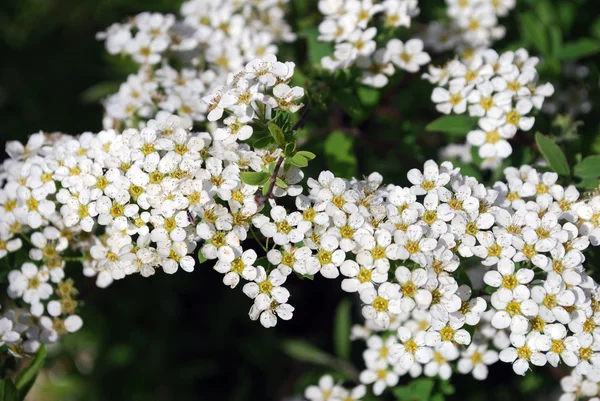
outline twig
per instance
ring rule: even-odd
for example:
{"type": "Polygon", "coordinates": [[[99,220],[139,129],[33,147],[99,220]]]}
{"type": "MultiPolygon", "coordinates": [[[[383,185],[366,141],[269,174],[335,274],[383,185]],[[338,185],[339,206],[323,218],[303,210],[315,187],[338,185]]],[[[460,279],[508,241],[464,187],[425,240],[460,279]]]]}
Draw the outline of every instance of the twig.
{"type": "Polygon", "coordinates": [[[270,178],[269,186],[267,192],[263,195],[258,196],[256,200],[259,205],[263,205],[266,200],[273,198],[273,191],[276,184],[277,177],[282,164],[284,160],[284,156],[282,154],[277,161],[276,165],[274,169],[273,173],[270,178]]]}

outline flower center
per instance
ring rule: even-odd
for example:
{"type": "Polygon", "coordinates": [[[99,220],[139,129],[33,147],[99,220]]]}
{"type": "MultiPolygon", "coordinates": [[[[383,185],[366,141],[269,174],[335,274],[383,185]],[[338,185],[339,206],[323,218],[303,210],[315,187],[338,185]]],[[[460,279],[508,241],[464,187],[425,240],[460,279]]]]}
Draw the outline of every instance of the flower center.
{"type": "Polygon", "coordinates": [[[380,297],[376,297],[378,298],[375,298],[372,304],[373,308],[378,312],[385,312],[388,310],[388,306],[389,302],[384,298],[380,297]]]}

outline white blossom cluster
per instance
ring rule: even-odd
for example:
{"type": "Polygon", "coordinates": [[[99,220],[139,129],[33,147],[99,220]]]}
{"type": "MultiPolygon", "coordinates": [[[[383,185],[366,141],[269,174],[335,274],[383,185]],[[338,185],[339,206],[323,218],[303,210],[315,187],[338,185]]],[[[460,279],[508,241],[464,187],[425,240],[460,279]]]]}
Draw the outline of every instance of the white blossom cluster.
{"type": "MultiPolygon", "coordinates": [[[[365,339],[367,347],[363,354],[366,369],[360,375],[361,384],[372,385],[375,396],[397,384],[401,376],[438,376],[445,380],[452,375],[453,367],[480,380],[487,378],[488,366],[500,360],[511,364],[516,374],[523,375],[533,366],[564,364],[574,369],[574,376],[563,384],[571,389],[594,380],[600,369],[599,303],[600,287],[585,271],[583,252],[591,245],[600,245],[600,197],[583,198],[573,186],[564,187],[558,184],[556,173],[541,173],[529,166],[505,169],[506,182],[497,182],[491,190],[471,178],[464,176],[450,164],[427,161],[423,171],[411,170],[408,174],[411,187],[381,186],[381,177],[375,174],[364,181],[345,181],[323,172],[317,181],[309,180],[311,202],[300,209],[316,211],[313,226],[305,234],[299,251],[308,247],[313,253],[301,270],[296,266],[291,267],[302,274],[317,272],[328,278],[343,277],[342,289],[359,294],[366,325],[353,328],[353,338],[365,339]],[[482,276],[482,283],[471,284],[464,273],[482,276]]],[[[329,385],[321,385],[321,391],[329,391],[329,385]]]]}
{"type": "Polygon", "coordinates": [[[497,168],[505,158],[512,154],[512,147],[508,141],[513,138],[518,131],[529,131],[535,122],[534,111],[541,109],[545,99],[555,93],[551,83],[539,84],[536,66],[540,59],[530,56],[526,50],[509,51],[499,55],[495,50],[488,49],[473,56],[470,61],[464,62],[454,59],[441,68],[430,66],[424,77],[437,86],[433,91],[431,98],[439,112],[446,114],[462,114],[467,113],[472,117],[478,118],[478,129],[468,132],[467,143],[472,146],[477,147],[479,156],[484,159],[483,168],[497,168]]]}
{"type": "Polygon", "coordinates": [[[366,85],[379,88],[387,85],[390,76],[394,75],[395,67],[413,73],[418,72],[421,67],[430,62],[430,57],[423,49],[423,41],[419,39],[411,39],[405,42],[395,38],[387,40],[385,46],[378,47],[377,41],[378,29],[375,25],[381,20],[383,24],[383,32],[394,32],[400,27],[410,27],[412,17],[419,15],[418,0],[319,0],[318,7],[325,18],[319,26],[319,33],[318,40],[335,43],[335,49],[333,55],[324,57],[321,61],[322,66],[328,70],[333,71],[355,65],[362,70],[361,82],[366,85]]]}
{"type": "Polygon", "coordinates": [[[493,42],[503,38],[506,32],[505,27],[499,24],[498,18],[507,16],[516,4],[516,0],[446,0],[447,12],[450,22],[446,24],[435,22],[428,24],[425,39],[426,45],[437,53],[449,50],[454,50],[468,59],[475,51],[490,48],[493,42]]]}
{"type": "MultiPolygon", "coordinates": [[[[256,152],[241,142],[253,134],[249,121],[277,112],[294,112],[302,106],[294,102],[304,94],[302,88],[291,88],[287,85],[294,71],[293,63],[280,63],[270,54],[261,59],[252,60],[242,71],[230,76],[229,85],[218,88],[219,100],[211,99],[208,104],[209,118],[226,114],[223,126],[210,133],[192,133],[182,127],[180,118],[172,115],[163,121],[150,120],[143,130],[127,129],[121,133],[111,130],[77,136],[41,133],[32,135],[25,146],[17,142],[8,142],[6,150],[10,157],[1,166],[3,183],[0,194],[0,257],[6,258],[20,250],[26,259],[8,274],[8,294],[26,313],[20,314],[10,311],[0,320],[3,342],[12,346],[15,354],[35,352],[40,343],[54,343],[60,334],[78,330],[83,322],[75,313],[77,291],[64,273],[68,261],[83,262],[84,274],[97,277],[97,286],[103,287],[130,274],[153,275],[158,268],[171,275],[180,268],[189,272],[194,269],[195,261],[193,256],[199,240],[205,241],[203,252],[207,258],[218,258],[217,270],[232,268],[226,281],[233,285],[234,276],[238,271],[245,277],[261,277],[252,266],[252,251],[236,254],[249,229],[248,220],[264,206],[253,197],[258,188],[241,183],[240,172],[266,169],[272,155],[267,151],[256,152]],[[248,265],[238,270],[240,261],[248,265]]],[[[290,186],[274,195],[291,192],[302,175],[288,171],[280,180],[290,186]]]]}
{"type": "Polygon", "coordinates": [[[294,41],[295,35],[284,19],[286,5],[288,1],[266,0],[258,2],[251,0],[225,0],[221,1],[191,0],[184,3],[181,8],[181,20],[172,15],[145,12],[137,15],[127,22],[114,24],[105,31],[98,34],[98,38],[105,40],[107,51],[111,54],[129,55],[140,67],[138,73],[130,76],[117,93],[105,100],[106,117],[104,123],[106,129],[120,126],[137,128],[140,121],[146,121],[162,114],[174,114],[182,118],[184,127],[206,120],[207,106],[199,100],[216,87],[225,83],[228,73],[242,69],[250,60],[269,54],[277,54],[277,41],[294,41]]]}
{"type": "Polygon", "coordinates": [[[340,385],[335,383],[333,377],[329,375],[325,375],[320,378],[318,385],[309,386],[305,391],[304,397],[311,401],[360,401],[366,394],[366,386],[362,385],[359,385],[351,389],[348,389],[340,385]]]}

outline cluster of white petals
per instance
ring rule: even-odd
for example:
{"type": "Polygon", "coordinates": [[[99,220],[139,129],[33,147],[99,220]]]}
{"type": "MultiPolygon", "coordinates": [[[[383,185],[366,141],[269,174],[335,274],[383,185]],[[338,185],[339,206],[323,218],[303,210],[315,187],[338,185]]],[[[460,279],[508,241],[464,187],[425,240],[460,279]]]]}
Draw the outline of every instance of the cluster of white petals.
{"type": "Polygon", "coordinates": [[[498,18],[506,17],[516,5],[516,0],[446,0],[447,12],[450,22],[446,24],[433,22],[428,25],[425,40],[428,47],[437,52],[441,52],[453,49],[465,57],[472,55],[475,51],[490,48],[494,41],[502,39],[505,35],[506,31],[505,27],[499,24],[498,18]]]}
{"type": "Polygon", "coordinates": [[[187,128],[194,123],[206,120],[207,106],[200,99],[216,87],[225,83],[228,74],[239,70],[251,60],[269,54],[276,54],[278,50],[277,42],[291,42],[296,37],[284,18],[288,1],[266,0],[258,2],[251,0],[224,0],[220,1],[190,0],[182,4],[180,20],[175,15],[144,12],[123,23],[112,24],[105,32],[98,33],[98,38],[105,41],[107,51],[114,55],[127,55],[141,67],[138,72],[129,76],[126,82],[121,85],[119,91],[105,100],[105,128],[133,127],[137,129],[139,123],[168,114],[178,115],[182,120],[182,125],[187,128]]]}
{"type": "Polygon", "coordinates": [[[531,57],[525,49],[499,54],[491,48],[474,54],[469,61],[462,62],[455,59],[441,67],[429,66],[429,72],[422,76],[435,85],[431,98],[439,112],[446,114],[467,114],[478,119],[478,127],[467,135],[467,145],[477,147],[479,156],[483,159],[482,167],[490,169],[498,167],[504,160],[512,154],[513,148],[508,141],[514,137],[518,131],[530,131],[535,121],[534,112],[541,109],[545,99],[553,95],[554,87],[551,83],[539,84],[536,67],[539,61],[537,57],[531,57]]]}
{"type": "MultiPolygon", "coordinates": [[[[10,157],[1,165],[2,185],[0,192],[0,258],[19,257],[13,261],[18,264],[8,275],[8,295],[22,308],[6,313],[2,319],[2,339],[16,355],[35,352],[41,343],[54,343],[62,333],[79,330],[83,321],[75,314],[77,291],[65,273],[68,262],[79,262],[86,276],[96,276],[97,286],[104,287],[131,274],[153,275],[158,268],[170,275],[181,269],[187,272],[194,271],[197,243],[203,242],[202,252],[206,258],[219,260],[214,269],[226,273],[224,281],[233,288],[240,277],[255,280],[265,279],[265,271],[252,266],[257,257],[253,250],[241,251],[240,243],[246,239],[250,220],[264,205],[254,197],[258,187],[244,184],[240,178],[242,172],[266,170],[272,155],[267,151],[256,151],[242,142],[254,133],[249,123],[275,113],[293,113],[302,106],[295,101],[304,94],[302,88],[291,88],[287,85],[294,71],[293,63],[279,63],[272,54],[252,61],[206,99],[210,118],[217,115],[225,117],[223,125],[212,132],[193,132],[182,126],[181,118],[171,115],[163,121],[150,120],[143,129],[109,130],[75,136],[39,133],[31,136],[26,146],[15,141],[8,143],[6,149],[10,157]]],[[[295,185],[303,176],[288,169],[280,179],[287,189],[275,191],[276,196],[297,192],[295,185]]],[[[257,304],[265,298],[253,296],[257,304]]]]}
{"type": "Polygon", "coordinates": [[[410,28],[412,17],[419,15],[418,0],[319,0],[319,9],[324,16],[324,20],[319,26],[318,40],[335,43],[334,53],[321,59],[322,66],[328,70],[333,71],[355,65],[362,71],[361,83],[378,88],[386,86],[396,68],[412,73],[418,72],[422,66],[430,63],[430,57],[424,50],[423,40],[411,39],[405,42],[393,37],[384,41],[385,45],[378,46],[378,34],[388,32],[393,33],[401,27],[410,28]],[[378,32],[377,24],[381,21],[383,26],[383,32],[378,32]]]}

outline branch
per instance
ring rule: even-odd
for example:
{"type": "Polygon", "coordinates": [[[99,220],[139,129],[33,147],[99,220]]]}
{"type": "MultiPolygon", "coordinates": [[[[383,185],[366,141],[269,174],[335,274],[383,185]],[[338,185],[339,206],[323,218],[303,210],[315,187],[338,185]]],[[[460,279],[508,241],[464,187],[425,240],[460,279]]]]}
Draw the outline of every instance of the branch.
{"type": "Polygon", "coordinates": [[[276,165],[272,174],[269,181],[269,186],[267,191],[265,195],[258,196],[256,200],[259,205],[263,205],[267,199],[273,198],[273,191],[276,184],[277,177],[282,164],[284,160],[284,156],[282,154],[277,161],[276,165]]]}

